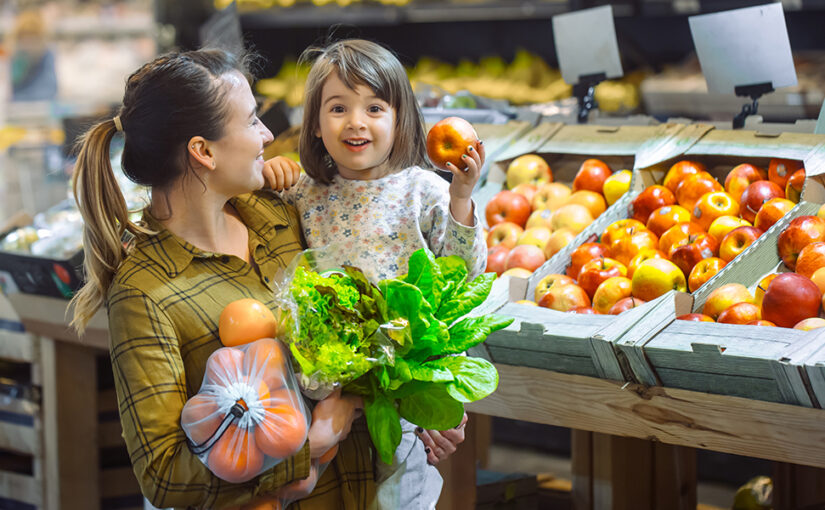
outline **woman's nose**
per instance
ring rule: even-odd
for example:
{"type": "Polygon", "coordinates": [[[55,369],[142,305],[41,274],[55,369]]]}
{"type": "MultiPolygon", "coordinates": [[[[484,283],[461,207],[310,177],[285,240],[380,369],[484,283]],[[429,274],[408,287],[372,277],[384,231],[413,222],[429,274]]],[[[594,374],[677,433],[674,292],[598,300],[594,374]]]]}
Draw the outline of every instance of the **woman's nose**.
{"type": "Polygon", "coordinates": [[[264,141],[264,145],[267,145],[274,141],[274,136],[272,132],[265,126],[263,126],[263,130],[262,134],[264,141]]]}

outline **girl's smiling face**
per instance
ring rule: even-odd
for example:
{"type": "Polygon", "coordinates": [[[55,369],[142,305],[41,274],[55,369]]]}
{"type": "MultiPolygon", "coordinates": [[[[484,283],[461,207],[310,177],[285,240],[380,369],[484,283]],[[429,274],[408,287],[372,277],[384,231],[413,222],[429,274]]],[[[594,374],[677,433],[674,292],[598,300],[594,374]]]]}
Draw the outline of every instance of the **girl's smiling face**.
{"type": "Polygon", "coordinates": [[[361,180],[371,180],[385,176],[391,171],[387,164],[394,142],[396,111],[387,102],[377,97],[367,85],[358,84],[353,91],[338,77],[337,73],[332,73],[326,80],[322,89],[319,126],[314,135],[321,138],[325,147],[335,163],[339,174],[346,179],[361,180]]]}

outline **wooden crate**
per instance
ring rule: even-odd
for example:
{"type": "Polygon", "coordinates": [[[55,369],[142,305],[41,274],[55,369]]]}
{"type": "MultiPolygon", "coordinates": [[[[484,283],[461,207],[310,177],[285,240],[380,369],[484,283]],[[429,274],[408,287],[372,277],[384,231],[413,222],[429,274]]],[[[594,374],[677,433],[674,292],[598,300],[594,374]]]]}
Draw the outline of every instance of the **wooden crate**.
{"type": "MultiPolygon", "coordinates": [[[[591,335],[616,319],[612,316],[581,316],[518,304],[514,301],[532,299],[537,283],[546,275],[563,271],[569,263],[570,253],[581,244],[597,236],[607,224],[627,216],[627,208],[632,194],[628,193],[605,211],[567,246],[533,273],[529,279],[510,278],[507,303],[498,312],[517,318],[512,325],[488,336],[486,347],[492,360],[501,363],[521,365],[569,373],[622,379],[620,370],[603,369],[590,343],[591,335]]],[[[590,157],[600,157],[613,169],[634,168],[638,152],[658,151],[660,145],[669,143],[674,134],[684,129],[683,125],[669,124],[657,126],[620,126],[541,125],[533,130],[534,138],[513,144],[492,167],[486,184],[475,198],[480,207],[504,186],[506,168],[515,157],[527,153],[536,153],[543,157],[553,169],[554,181],[571,183],[582,162],[590,157]],[[543,144],[536,146],[541,137],[547,137],[543,144]]]]}

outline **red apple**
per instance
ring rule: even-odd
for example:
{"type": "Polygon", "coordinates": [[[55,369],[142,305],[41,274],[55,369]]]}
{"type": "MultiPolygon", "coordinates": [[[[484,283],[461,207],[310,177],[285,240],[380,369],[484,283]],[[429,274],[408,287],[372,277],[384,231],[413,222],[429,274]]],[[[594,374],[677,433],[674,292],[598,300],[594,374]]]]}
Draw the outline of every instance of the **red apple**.
{"type": "Polygon", "coordinates": [[[719,246],[719,257],[726,262],[730,262],[754,242],[764,232],[756,227],[748,226],[742,226],[734,229],[724,237],[719,246]]]}
{"type": "Polygon", "coordinates": [[[632,202],[629,207],[629,211],[632,218],[642,223],[646,224],[651,214],[657,209],[666,206],[676,204],[676,199],[672,192],[666,187],[658,185],[652,185],[641,192],[632,202]]]}
{"type": "Polygon", "coordinates": [[[721,241],[727,233],[740,226],[753,226],[748,221],[736,216],[721,216],[713,221],[708,229],[708,233],[715,237],[717,241],[721,241]]]}
{"type": "Polygon", "coordinates": [[[592,217],[596,218],[606,210],[607,206],[605,199],[601,194],[588,190],[580,190],[571,194],[567,201],[568,204],[578,204],[584,206],[590,211],[592,217]]]}
{"type": "Polygon", "coordinates": [[[690,273],[688,279],[688,289],[693,292],[703,285],[726,265],[726,262],[720,258],[716,257],[710,257],[699,261],[693,268],[690,273]]]}
{"type": "Polygon", "coordinates": [[[516,244],[518,245],[527,244],[533,245],[543,250],[549,241],[552,235],[551,230],[545,227],[534,227],[525,230],[519,237],[516,244]]]}
{"type": "Polygon", "coordinates": [[[744,285],[737,283],[732,283],[723,285],[711,292],[706,301],[703,307],[702,313],[711,317],[716,320],[723,311],[733,305],[739,303],[754,303],[754,298],[744,285]]]}
{"type": "Polygon", "coordinates": [[[592,307],[586,306],[579,306],[569,310],[567,313],[584,314],[599,314],[592,307]]]}
{"type": "Polygon", "coordinates": [[[545,257],[549,260],[553,256],[568,245],[576,237],[576,233],[569,229],[561,229],[552,233],[544,248],[545,257]]]}
{"type": "Polygon", "coordinates": [[[510,250],[505,263],[506,269],[519,268],[523,268],[529,271],[534,271],[540,267],[546,260],[542,249],[530,244],[518,245],[510,250]]]}
{"type": "Polygon", "coordinates": [[[743,193],[740,202],[740,213],[742,217],[749,222],[754,223],[756,215],[764,203],[774,198],[785,198],[783,189],[771,181],[762,181],[753,182],[743,193]]]}
{"type": "Polygon", "coordinates": [[[794,203],[788,199],[780,198],[773,198],[764,203],[758,212],[755,219],[754,226],[764,231],[766,231],[794,207],[794,203]]]}
{"type": "Polygon", "coordinates": [[[783,273],[774,278],[770,283],[765,293],[762,303],[762,314],[764,319],[773,322],[778,326],[791,328],[804,319],[817,316],[820,308],[821,293],[815,284],[807,277],[794,273],[783,273]]]}
{"type": "Polygon", "coordinates": [[[719,248],[719,244],[716,239],[708,234],[703,233],[689,236],[685,243],[674,247],[670,257],[671,261],[681,269],[684,275],[690,275],[695,265],[704,259],[715,257],[719,248]]]}
{"type": "Polygon", "coordinates": [[[485,214],[488,226],[491,228],[501,222],[508,221],[523,227],[531,213],[531,208],[530,204],[524,196],[509,190],[504,190],[497,193],[488,203],[485,208],[485,214]]]}
{"type": "Polygon", "coordinates": [[[577,234],[586,228],[589,224],[593,222],[593,218],[589,210],[584,206],[577,204],[567,204],[558,208],[554,213],[551,222],[554,231],[564,228],[569,229],[577,234]]]}
{"type": "Polygon", "coordinates": [[[632,228],[637,231],[646,229],[645,224],[630,218],[615,221],[608,225],[603,231],[600,236],[600,242],[606,246],[610,246],[615,239],[625,235],[632,228]]]}
{"type": "Polygon", "coordinates": [[[624,312],[628,310],[639,306],[645,303],[645,301],[635,297],[627,297],[620,300],[610,308],[609,315],[617,315],[624,312]]]}
{"type": "Polygon", "coordinates": [[[784,190],[791,175],[802,167],[802,162],[797,160],[772,158],[769,165],[768,179],[784,190]]]}
{"type": "Polygon", "coordinates": [[[523,229],[517,224],[510,222],[503,222],[494,226],[487,235],[487,241],[486,241],[488,249],[501,245],[511,249],[516,246],[518,239],[523,232],[523,229]]]}
{"type": "Polygon", "coordinates": [[[609,167],[602,161],[597,159],[588,159],[583,162],[576,175],[573,182],[573,191],[584,190],[589,190],[598,193],[602,192],[604,182],[612,173],[609,167]]]}
{"type": "Polygon", "coordinates": [[[819,269],[825,266],[825,242],[815,242],[806,246],[801,250],[797,259],[795,270],[796,273],[812,279],[813,274],[819,269]]]}
{"type": "Polygon", "coordinates": [[[618,301],[631,295],[631,282],[630,278],[618,276],[609,278],[602,282],[597,288],[592,299],[592,306],[595,311],[601,314],[607,314],[610,310],[618,301]]]}
{"type": "Polygon", "coordinates": [[[772,280],[780,274],[778,273],[773,273],[765,276],[761,279],[754,291],[754,304],[761,307],[765,292],[769,285],[772,280]]]}
{"type": "Polygon", "coordinates": [[[584,290],[579,286],[575,284],[566,284],[562,285],[554,286],[543,296],[539,302],[539,306],[563,312],[567,312],[576,307],[590,306],[590,299],[584,290]]]}
{"type": "Polygon", "coordinates": [[[509,164],[506,173],[506,180],[507,188],[516,191],[517,187],[524,184],[528,184],[538,187],[553,180],[552,172],[549,166],[543,158],[534,154],[528,154],[516,158],[509,164]]]}
{"type": "Polygon", "coordinates": [[[691,217],[690,212],[678,205],[669,205],[658,208],[649,215],[646,226],[649,230],[659,237],[665,233],[670,228],[678,223],[690,221],[691,217]]]}
{"type": "Polygon", "coordinates": [[[759,326],[775,327],[777,326],[773,323],[769,321],[763,319],[761,320],[756,320],[746,323],[746,325],[759,326]]]}
{"type": "Polygon", "coordinates": [[[526,182],[513,187],[512,190],[514,192],[520,194],[526,198],[531,203],[538,189],[535,185],[526,182]]]}
{"type": "Polygon", "coordinates": [[[785,196],[794,203],[798,203],[800,201],[806,175],[805,168],[801,168],[794,172],[788,180],[785,189],[785,196]]]}
{"type": "Polygon", "coordinates": [[[436,123],[429,131],[427,137],[427,153],[434,166],[443,170],[449,170],[448,162],[461,170],[468,166],[462,161],[462,157],[471,145],[477,151],[479,147],[479,140],[476,132],[470,123],[459,117],[448,117],[436,123]]]}
{"type": "Polygon", "coordinates": [[[530,204],[534,210],[540,210],[547,209],[554,211],[566,203],[571,194],[571,190],[566,184],[555,182],[552,182],[539,186],[530,204]]]}
{"type": "Polygon", "coordinates": [[[643,250],[650,249],[654,250],[659,246],[659,241],[658,237],[647,229],[636,230],[632,229],[627,234],[614,240],[609,247],[609,252],[610,256],[627,266],[634,257],[643,250]]]}
{"type": "Polygon", "coordinates": [[[804,215],[806,216],[800,216],[792,220],[778,238],[778,252],[784,263],[790,270],[795,270],[797,259],[802,249],[809,244],[817,242],[825,241],[825,220],[816,216],[804,215]]]}
{"type": "Polygon", "coordinates": [[[718,191],[723,191],[723,188],[712,175],[706,172],[702,172],[685,177],[676,189],[675,196],[678,204],[690,211],[692,211],[696,203],[703,194],[718,191]]]}
{"type": "Polygon", "coordinates": [[[766,180],[768,177],[767,173],[763,168],[748,164],[740,164],[732,169],[728,174],[725,181],[725,190],[738,202],[740,202],[742,194],[748,186],[754,182],[761,180],[766,180]]]}
{"type": "Polygon", "coordinates": [[[675,193],[679,184],[688,176],[702,172],[706,172],[706,168],[704,164],[698,162],[686,160],[682,160],[672,165],[665,176],[662,184],[672,192],[675,193]]]}
{"type": "Polygon", "coordinates": [[[601,243],[586,242],[581,245],[571,253],[571,261],[566,271],[567,275],[573,278],[577,277],[583,265],[592,260],[605,257],[607,256],[607,248],[601,243]]]}
{"type": "Polygon", "coordinates": [[[534,292],[534,298],[536,302],[539,302],[544,295],[552,288],[556,286],[571,284],[575,284],[575,281],[571,278],[565,275],[554,273],[545,276],[538,282],[534,292]]]}
{"type": "Polygon", "coordinates": [[[714,220],[723,216],[735,216],[739,214],[739,205],[733,197],[725,192],[720,191],[708,193],[699,198],[692,212],[692,221],[700,225],[704,230],[708,230],[714,220]]]}
{"type": "Polygon", "coordinates": [[[632,278],[635,271],[641,264],[647,260],[654,258],[663,259],[667,259],[667,256],[661,250],[655,249],[642,249],[633,257],[627,267],[627,277],[632,278]]]}
{"type": "Polygon", "coordinates": [[[721,312],[717,320],[718,323],[741,324],[746,324],[752,321],[761,320],[761,313],[759,307],[751,303],[746,303],[745,302],[735,304],[721,312]]]}
{"type": "Polygon", "coordinates": [[[592,260],[583,265],[576,280],[592,300],[596,290],[601,283],[611,277],[625,276],[627,271],[625,266],[612,258],[601,258],[592,260]]]}
{"type": "Polygon", "coordinates": [[[486,272],[493,272],[500,276],[506,269],[506,259],[510,249],[503,245],[498,245],[491,248],[488,252],[486,268],[486,272]]]}
{"type": "Polygon", "coordinates": [[[698,225],[692,222],[683,222],[675,225],[666,231],[659,239],[659,250],[669,256],[674,247],[685,243],[690,235],[704,233],[704,230],[698,225]]]}
{"type": "Polygon", "coordinates": [[[678,320],[692,321],[699,322],[715,322],[712,318],[706,315],[699,313],[691,313],[687,314],[683,314],[675,318],[678,320]]]}

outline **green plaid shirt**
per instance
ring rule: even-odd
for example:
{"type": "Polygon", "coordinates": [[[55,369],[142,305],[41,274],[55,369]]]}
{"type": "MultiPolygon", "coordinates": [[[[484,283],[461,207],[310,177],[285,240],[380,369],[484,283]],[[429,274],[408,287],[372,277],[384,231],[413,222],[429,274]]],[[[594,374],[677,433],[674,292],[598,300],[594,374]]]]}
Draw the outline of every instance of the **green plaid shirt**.
{"type": "MultiPolygon", "coordinates": [[[[123,433],[136,475],[145,496],[158,508],[223,508],[241,504],[270,493],[293,480],[305,478],[310,470],[308,443],[298,454],[245,484],[232,484],[215,477],[189,449],[179,421],[183,404],[200,389],[208,356],[221,345],[217,335],[219,315],[227,303],[250,296],[274,308],[274,287],[291,258],[302,250],[303,243],[295,210],[272,194],[261,191],[231,200],[249,230],[249,248],[258,270],[237,257],[205,252],[174,235],[145,213],[145,221],[157,234],[138,238],[129,256],[118,270],[108,294],[108,306],[111,353],[123,433]]],[[[348,439],[342,443],[335,461],[324,473],[311,497],[294,506],[299,508],[366,509],[374,496],[372,456],[368,434],[363,422],[356,422],[348,439]]]]}

